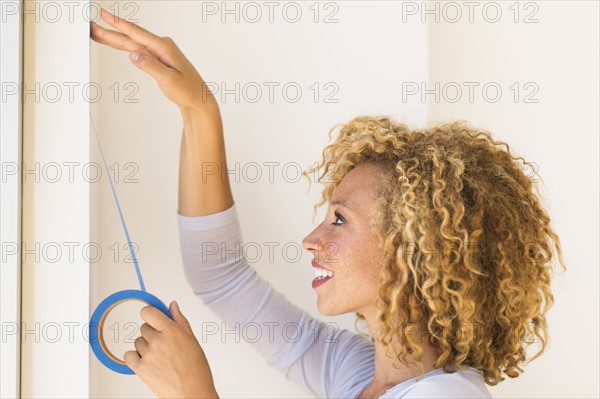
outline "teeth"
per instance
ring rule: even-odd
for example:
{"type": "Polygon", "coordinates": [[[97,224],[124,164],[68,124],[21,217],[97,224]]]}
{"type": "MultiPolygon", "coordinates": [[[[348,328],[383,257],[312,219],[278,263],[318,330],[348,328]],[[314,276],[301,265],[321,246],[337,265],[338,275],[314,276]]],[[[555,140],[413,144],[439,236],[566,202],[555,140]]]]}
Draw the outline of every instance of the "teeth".
{"type": "Polygon", "coordinates": [[[318,268],[314,268],[315,276],[315,277],[320,278],[331,277],[333,276],[333,272],[332,271],[328,271],[324,269],[318,268]]]}

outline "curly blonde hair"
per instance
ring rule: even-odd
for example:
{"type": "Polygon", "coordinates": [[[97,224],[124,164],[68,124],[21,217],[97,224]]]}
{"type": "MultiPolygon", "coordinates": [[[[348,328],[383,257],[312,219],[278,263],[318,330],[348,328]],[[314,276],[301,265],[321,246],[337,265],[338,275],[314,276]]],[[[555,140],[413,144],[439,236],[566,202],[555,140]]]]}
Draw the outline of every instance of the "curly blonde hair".
{"type": "Polygon", "coordinates": [[[558,236],[550,226],[550,218],[538,197],[540,191],[531,177],[538,175],[533,164],[513,155],[505,142],[493,140],[489,132],[471,126],[463,120],[440,124],[426,129],[413,129],[386,116],[359,116],[345,124],[333,126],[328,135],[341,125],[338,137],[322,151],[322,163],[304,172],[305,176],[321,171],[316,181],[325,184],[321,201],[314,206],[314,211],[330,199],[333,192],[347,173],[364,161],[381,166],[382,177],[376,202],[378,225],[377,233],[385,258],[380,277],[380,287],[376,302],[379,327],[378,339],[384,346],[387,354],[407,366],[406,355],[415,354],[421,377],[424,373],[422,358],[423,348],[413,334],[418,333],[430,345],[440,351],[434,366],[448,372],[471,367],[481,370],[486,384],[495,385],[504,380],[502,373],[512,378],[518,377],[532,337],[537,337],[543,346],[529,362],[540,356],[548,345],[546,313],[555,301],[551,291],[551,268],[547,264],[553,259],[552,246],[556,248],[561,267],[566,270],[558,236]],[[523,171],[531,167],[529,176],[523,171]],[[393,339],[401,346],[396,349],[393,339]]]}

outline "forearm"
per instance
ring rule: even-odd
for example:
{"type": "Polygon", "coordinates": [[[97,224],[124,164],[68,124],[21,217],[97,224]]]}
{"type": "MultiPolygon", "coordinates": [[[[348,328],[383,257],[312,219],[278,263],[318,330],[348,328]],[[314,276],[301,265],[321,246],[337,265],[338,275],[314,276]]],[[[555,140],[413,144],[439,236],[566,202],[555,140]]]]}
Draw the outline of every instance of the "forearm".
{"type": "Polygon", "coordinates": [[[180,153],[179,188],[179,214],[186,216],[201,216],[216,213],[230,208],[233,204],[233,198],[227,172],[225,148],[222,122],[218,107],[215,103],[213,109],[206,109],[202,111],[182,110],[182,117],[184,125],[180,153]]]}

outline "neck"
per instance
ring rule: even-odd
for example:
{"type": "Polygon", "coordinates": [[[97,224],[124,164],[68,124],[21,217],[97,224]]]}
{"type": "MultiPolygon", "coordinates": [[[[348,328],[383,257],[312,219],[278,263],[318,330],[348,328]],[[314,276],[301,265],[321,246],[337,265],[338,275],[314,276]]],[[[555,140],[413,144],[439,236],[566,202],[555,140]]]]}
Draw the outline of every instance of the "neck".
{"type": "MultiPolygon", "coordinates": [[[[374,339],[375,350],[374,365],[374,375],[372,385],[386,390],[400,383],[416,377],[421,374],[419,367],[416,363],[416,356],[407,356],[409,367],[405,366],[397,361],[399,368],[393,367],[393,359],[386,355],[384,346],[376,338],[378,335],[378,324],[376,310],[374,307],[364,313],[362,312],[369,329],[371,335],[374,339]]],[[[433,365],[437,357],[438,351],[433,347],[421,340],[420,343],[423,349],[422,360],[425,374],[426,373],[435,369],[433,365]]],[[[397,342],[394,337],[393,341],[397,348],[397,342]]]]}

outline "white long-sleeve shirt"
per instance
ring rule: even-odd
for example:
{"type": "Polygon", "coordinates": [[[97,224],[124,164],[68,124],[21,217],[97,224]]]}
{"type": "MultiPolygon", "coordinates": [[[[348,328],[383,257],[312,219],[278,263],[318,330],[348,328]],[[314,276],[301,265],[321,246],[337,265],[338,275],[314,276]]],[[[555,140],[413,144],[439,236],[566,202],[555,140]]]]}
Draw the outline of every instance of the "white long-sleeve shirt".
{"type": "MultiPolygon", "coordinates": [[[[347,330],[337,330],[331,325],[315,318],[293,304],[281,293],[277,291],[250,266],[243,256],[243,243],[235,203],[230,209],[206,216],[189,217],[178,214],[180,239],[185,275],[193,290],[229,327],[251,332],[246,339],[266,360],[268,365],[282,371],[286,377],[317,398],[355,398],[371,383],[374,373],[374,345],[370,339],[347,330]]],[[[440,368],[427,373],[418,380],[412,379],[403,382],[386,391],[380,398],[491,398],[480,371],[473,368],[446,373],[440,368]]]]}

